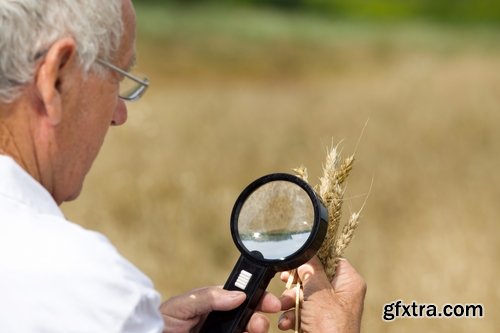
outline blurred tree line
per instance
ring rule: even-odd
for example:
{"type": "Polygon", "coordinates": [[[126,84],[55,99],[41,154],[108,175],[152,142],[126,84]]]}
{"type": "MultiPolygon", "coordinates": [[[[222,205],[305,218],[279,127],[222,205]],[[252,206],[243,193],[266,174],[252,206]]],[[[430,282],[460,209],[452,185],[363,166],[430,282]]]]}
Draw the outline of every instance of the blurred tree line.
{"type": "Polygon", "coordinates": [[[241,4],[259,6],[271,6],[282,10],[305,11],[311,11],[339,17],[346,17],[381,20],[393,20],[417,18],[457,22],[469,22],[500,23],[500,0],[494,0],[134,0],[141,3],[169,4],[173,3],[184,6],[202,4],[241,4]]]}

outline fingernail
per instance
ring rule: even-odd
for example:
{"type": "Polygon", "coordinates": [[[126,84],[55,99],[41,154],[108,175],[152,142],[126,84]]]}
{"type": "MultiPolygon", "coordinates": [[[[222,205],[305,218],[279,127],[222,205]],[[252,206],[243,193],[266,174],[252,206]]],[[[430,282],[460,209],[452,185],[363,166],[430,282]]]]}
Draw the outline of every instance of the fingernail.
{"type": "Polygon", "coordinates": [[[285,329],[287,326],[287,324],[290,320],[285,313],[282,313],[279,318],[278,321],[278,327],[281,329],[285,329]]]}
{"type": "Polygon", "coordinates": [[[229,297],[234,298],[239,298],[243,296],[241,295],[245,295],[246,298],[246,294],[244,292],[238,291],[231,291],[229,295],[229,297]]]}

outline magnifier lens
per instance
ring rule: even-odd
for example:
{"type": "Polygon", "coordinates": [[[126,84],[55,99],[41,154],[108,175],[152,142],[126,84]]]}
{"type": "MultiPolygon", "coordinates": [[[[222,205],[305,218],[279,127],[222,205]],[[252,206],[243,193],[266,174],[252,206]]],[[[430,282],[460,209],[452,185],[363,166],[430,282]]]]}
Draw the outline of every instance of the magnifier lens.
{"type": "Polygon", "coordinates": [[[325,236],[328,222],[328,214],[326,208],[309,185],[296,176],[278,173],[261,177],[246,187],[237,199],[231,215],[231,233],[241,255],[224,285],[224,289],[244,291],[248,297],[238,308],[228,311],[214,311],[209,314],[200,331],[202,333],[243,333],[248,322],[275,273],[283,270],[295,268],[309,260],[318,250],[325,236]]]}
{"type": "Polygon", "coordinates": [[[311,199],[302,187],[292,182],[279,180],[264,184],[251,193],[242,206],[238,216],[237,229],[242,244],[252,255],[260,257],[256,252],[260,253],[265,260],[282,260],[298,251],[307,241],[314,225],[314,209],[311,199]]]}

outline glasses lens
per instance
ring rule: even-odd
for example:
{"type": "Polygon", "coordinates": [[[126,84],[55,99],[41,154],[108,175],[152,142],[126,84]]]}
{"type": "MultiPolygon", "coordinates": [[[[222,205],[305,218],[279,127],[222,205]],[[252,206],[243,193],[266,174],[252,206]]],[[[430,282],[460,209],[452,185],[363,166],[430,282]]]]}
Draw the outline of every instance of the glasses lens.
{"type": "MultiPolygon", "coordinates": [[[[120,89],[119,96],[123,99],[130,101],[134,101],[139,99],[145,92],[148,86],[134,81],[127,77],[125,77],[120,83],[120,89]]],[[[150,82],[146,79],[143,80],[147,83],[150,82]]]]}

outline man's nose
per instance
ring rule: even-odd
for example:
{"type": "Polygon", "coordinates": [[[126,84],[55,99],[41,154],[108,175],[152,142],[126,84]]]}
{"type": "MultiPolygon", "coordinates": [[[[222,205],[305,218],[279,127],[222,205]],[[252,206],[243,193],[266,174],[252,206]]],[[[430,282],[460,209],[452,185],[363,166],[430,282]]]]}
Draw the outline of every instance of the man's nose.
{"type": "Polygon", "coordinates": [[[113,114],[113,117],[111,123],[112,126],[119,126],[125,123],[127,119],[127,108],[125,103],[123,100],[119,99],[118,103],[115,110],[113,114]]]}

